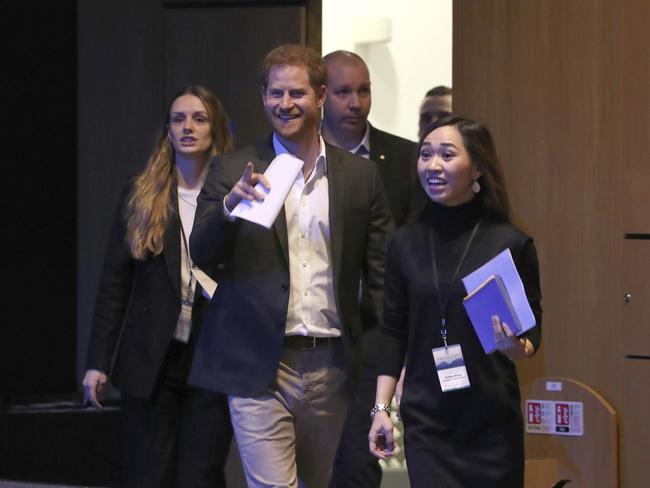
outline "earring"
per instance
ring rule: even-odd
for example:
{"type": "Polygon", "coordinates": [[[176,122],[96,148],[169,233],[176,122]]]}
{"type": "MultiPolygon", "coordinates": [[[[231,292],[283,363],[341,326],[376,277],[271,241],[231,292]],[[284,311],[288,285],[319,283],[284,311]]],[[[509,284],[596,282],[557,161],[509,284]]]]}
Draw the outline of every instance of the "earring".
{"type": "Polygon", "coordinates": [[[476,180],[475,179],[472,185],[472,191],[476,194],[480,193],[481,187],[478,181],[476,180]]]}

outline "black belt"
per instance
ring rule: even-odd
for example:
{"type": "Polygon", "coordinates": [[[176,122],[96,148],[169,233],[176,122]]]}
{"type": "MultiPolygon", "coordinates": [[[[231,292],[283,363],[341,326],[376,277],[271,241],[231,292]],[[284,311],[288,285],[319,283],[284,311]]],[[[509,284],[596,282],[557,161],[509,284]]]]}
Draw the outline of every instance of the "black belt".
{"type": "Polygon", "coordinates": [[[313,349],[320,345],[331,343],[334,340],[338,339],[338,337],[325,337],[323,338],[319,337],[296,335],[284,336],[284,347],[288,349],[302,350],[309,349],[313,349]]]}

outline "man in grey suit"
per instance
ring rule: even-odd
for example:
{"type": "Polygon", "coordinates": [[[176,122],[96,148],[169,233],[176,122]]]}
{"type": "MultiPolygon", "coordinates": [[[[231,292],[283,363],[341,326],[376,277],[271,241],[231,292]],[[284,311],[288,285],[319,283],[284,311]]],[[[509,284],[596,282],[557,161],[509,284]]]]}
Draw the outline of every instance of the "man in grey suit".
{"type": "MultiPolygon", "coordinates": [[[[395,223],[398,227],[414,217],[426,200],[416,177],[416,143],[380,130],[372,126],[367,120],[372,104],[370,75],[366,63],[357,54],[347,51],[336,51],[326,55],[328,96],[325,102],[321,131],[324,139],[330,143],[376,162],[381,174],[389,205],[395,223]]],[[[371,327],[364,331],[362,342],[363,348],[363,372],[361,381],[350,406],[336,458],[330,487],[335,488],[356,487],[377,488],[381,485],[382,474],[377,459],[367,451],[367,437],[370,426],[369,412],[375,403],[376,371],[379,355],[380,330],[378,326],[381,309],[376,309],[365,292],[362,298],[362,313],[371,327]]]]}
{"type": "Polygon", "coordinates": [[[190,245],[193,262],[202,268],[209,263],[221,270],[197,346],[190,382],[195,385],[228,394],[231,417],[249,486],[324,487],[328,485],[332,463],[359,364],[359,338],[363,328],[359,301],[360,281],[375,307],[381,308],[386,235],[393,227],[376,164],[324,143],[318,132],[321,108],[326,97],[325,68],[319,55],[309,48],[285,44],[271,51],[264,60],[262,98],[267,116],[273,127],[273,135],[256,146],[213,159],[198,204],[190,245]],[[289,152],[304,162],[281,211],[270,229],[229,215],[242,199],[262,200],[264,195],[253,187],[258,183],[269,186],[263,172],[278,154],[289,152]]]}

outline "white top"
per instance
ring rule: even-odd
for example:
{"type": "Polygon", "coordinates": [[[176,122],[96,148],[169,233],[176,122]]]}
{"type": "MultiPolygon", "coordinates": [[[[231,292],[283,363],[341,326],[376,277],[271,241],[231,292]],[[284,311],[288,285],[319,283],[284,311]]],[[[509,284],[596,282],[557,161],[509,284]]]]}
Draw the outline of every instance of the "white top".
{"type": "Polygon", "coordinates": [[[181,309],[174,334],[174,339],[183,342],[188,342],[191,330],[191,313],[196,285],[196,280],[192,278],[191,268],[192,264],[189,254],[189,238],[193,224],[197,203],[196,201],[200,190],[193,190],[182,188],[177,186],[179,215],[181,222],[183,232],[181,232],[179,238],[181,242],[181,309]]]}
{"type": "Polygon", "coordinates": [[[187,189],[179,186],[177,189],[178,195],[178,206],[180,218],[186,240],[187,249],[189,249],[189,238],[193,225],[197,204],[197,198],[200,192],[200,189],[187,189]]]}
{"type": "MultiPolygon", "coordinates": [[[[290,284],[290,292],[285,335],[302,335],[318,337],[337,337],[341,335],[341,326],[336,306],[334,293],[330,245],[329,201],[326,154],[324,140],[319,138],[320,151],[311,174],[305,182],[302,171],[298,174],[284,205],[288,235],[290,284]]],[[[273,144],[276,155],[289,152],[273,134],[273,144]]]]}
{"type": "MultiPolygon", "coordinates": [[[[197,204],[197,198],[201,189],[188,189],[177,187],[179,214],[183,231],[181,235],[181,273],[182,281],[181,285],[187,289],[189,279],[188,270],[188,255],[185,250],[189,251],[189,240],[194,221],[197,204]],[[183,243],[183,233],[185,237],[185,243],[183,243]]],[[[189,264],[194,279],[192,285],[195,291],[197,282],[202,286],[203,295],[210,300],[216,289],[217,284],[212,278],[199,268],[195,266],[189,255],[189,264]]]]}

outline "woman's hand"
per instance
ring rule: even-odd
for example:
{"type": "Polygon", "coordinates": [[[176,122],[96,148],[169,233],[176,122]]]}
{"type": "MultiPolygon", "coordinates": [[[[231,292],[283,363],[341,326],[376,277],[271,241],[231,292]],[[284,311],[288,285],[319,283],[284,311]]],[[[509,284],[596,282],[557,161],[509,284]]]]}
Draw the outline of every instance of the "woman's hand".
{"type": "Polygon", "coordinates": [[[261,182],[268,191],[270,189],[270,185],[264,174],[254,172],[254,165],[250,160],[247,164],[241,177],[225,198],[224,202],[228,212],[232,212],[237,204],[243,199],[260,201],[264,201],[264,194],[254,188],[258,182],[261,182]]]}
{"type": "Polygon", "coordinates": [[[97,397],[107,382],[107,375],[99,370],[90,369],[86,371],[82,384],[84,388],[84,405],[90,404],[96,408],[103,408],[97,397]]]}
{"type": "Polygon", "coordinates": [[[506,323],[501,322],[500,318],[496,315],[492,317],[492,322],[496,347],[500,351],[514,361],[527,358],[533,355],[534,349],[532,344],[528,339],[516,337],[506,323]]]}
{"type": "Polygon", "coordinates": [[[370,454],[380,459],[386,459],[392,456],[394,451],[393,424],[387,411],[378,411],[374,416],[368,437],[370,454]]]}

